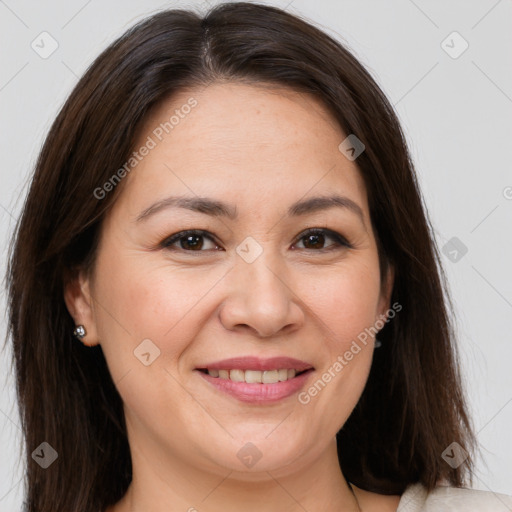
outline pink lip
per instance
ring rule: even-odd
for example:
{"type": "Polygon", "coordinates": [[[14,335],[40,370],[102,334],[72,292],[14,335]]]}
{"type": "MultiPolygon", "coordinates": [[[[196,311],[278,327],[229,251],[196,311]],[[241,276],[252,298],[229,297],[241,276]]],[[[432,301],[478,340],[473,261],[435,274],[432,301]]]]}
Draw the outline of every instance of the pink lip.
{"type": "MultiPolygon", "coordinates": [[[[313,370],[312,368],[290,380],[285,381],[272,384],[268,384],[237,382],[212,376],[199,370],[198,374],[217,389],[226,393],[243,402],[262,404],[275,402],[290,396],[297,392],[303,387],[313,370]]],[[[232,366],[229,369],[237,369],[232,366]]]]}
{"type": "Polygon", "coordinates": [[[237,382],[212,376],[202,371],[198,372],[203,378],[217,389],[230,395],[241,401],[258,404],[275,402],[290,396],[297,392],[302,388],[314,369],[310,363],[293,358],[285,357],[261,358],[249,356],[232,358],[214,362],[200,366],[195,370],[230,370],[234,369],[268,371],[282,369],[294,369],[302,373],[294,378],[286,381],[268,384],[237,382]]]}
{"type": "Polygon", "coordinates": [[[250,370],[256,370],[265,371],[283,369],[296,369],[298,372],[314,368],[311,364],[297,359],[286,357],[276,357],[264,359],[262,358],[249,356],[245,357],[237,357],[205,364],[202,366],[198,366],[197,369],[206,369],[229,370],[233,369],[250,370]]]}

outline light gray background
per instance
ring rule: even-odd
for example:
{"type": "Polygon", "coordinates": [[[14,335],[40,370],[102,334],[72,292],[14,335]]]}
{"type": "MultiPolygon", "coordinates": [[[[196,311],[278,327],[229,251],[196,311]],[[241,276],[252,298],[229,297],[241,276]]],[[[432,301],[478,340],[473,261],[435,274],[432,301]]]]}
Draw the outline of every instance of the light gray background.
{"type": "MultiPolygon", "coordinates": [[[[512,495],[512,337],[509,330],[512,317],[512,176],[509,154],[512,143],[512,0],[451,1],[395,0],[386,2],[365,0],[276,0],[269,3],[308,17],[335,37],[344,40],[373,75],[396,107],[407,136],[440,248],[455,236],[468,248],[467,254],[448,252],[443,258],[457,310],[462,362],[476,428],[486,461],[478,460],[474,487],[512,495]],[[470,44],[467,50],[455,59],[448,55],[440,44],[455,30],[470,44]]],[[[101,0],[44,1],[0,0],[1,55],[0,96],[2,131],[1,144],[0,233],[2,250],[1,271],[5,272],[7,238],[18,215],[26,189],[26,182],[44,137],[56,113],[78,79],[98,53],[136,21],[164,7],[193,7],[204,10],[208,2],[139,0],[101,0]],[[30,46],[43,30],[49,32],[59,45],[52,55],[44,60],[30,46]]],[[[9,369],[10,351],[0,353],[0,511],[19,511],[23,494],[19,420],[15,403],[13,379],[9,369]]],[[[453,53],[461,50],[461,42],[452,36],[446,42],[453,53]]],[[[3,314],[0,334],[5,338],[5,318],[3,314]]],[[[5,291],[1,293],[1,308],[5,312],[5,291]]]]}

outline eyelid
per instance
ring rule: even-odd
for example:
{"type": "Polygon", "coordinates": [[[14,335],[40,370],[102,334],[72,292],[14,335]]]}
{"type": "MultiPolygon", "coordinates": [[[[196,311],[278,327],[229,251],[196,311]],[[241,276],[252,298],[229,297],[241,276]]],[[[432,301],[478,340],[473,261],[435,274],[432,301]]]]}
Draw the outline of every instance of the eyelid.
{"type": "MultiPolygon", "coordinates": [[[[215,245],[220,246],[215,237],[209,232],[205,230],[199,229],[186,229],[188,230],[183,230],[176,233],[167,237],[159,244],[161,248],[167,249],[171,249],[172,244],[176,243],[181,239],[187,236],[194,235],[201,236],[208,239],[212,241],[215,245]]],[[[191,253],[195,252],[197,253],[206,252],[208,251],[186,251],[180,248],[177,248],[179,251],[191,253]]]]}
{"type": "MultiPolygon", "coordinates": [[[[314,226],[316,227],[307,228],[295,237],[294,245],[307,235],[314,234],[323,234],[333,239],[336,243],[324,248],[315,250],[304,248],[305,249],[299,248],[299,250],[304,250],[310,252],[327,252],[327,251],[342,247],[352,248],[352,244],[341,234],[329,228],[314,226]]],[[[162,248],[170,250],[173,244],[190,235],[196,235],[208,239],[218,247],[221,246],[217,241],[215,236],[206,230],[200,229],[189,229],[177,232],[164,239],[159,245],[162,248]]],[[[213,249],[195,251],[191,250],[187,250],[179,248],[175,248],[177,251],[189,253],[199,253],[211,251],[213,249]]],[[[224,250],[222,246],[220,250],[224,250]]]]}
{"type": "MultiPolygon", "coordinates": [[[[341,234],[331,229],[324,227],[319,227],[315,226],[307,229],[302,232],[296,237],[296,241],[299,241],[306,236],[310,234],[324,234],[329,237],[335,240],[339,246],[343,247],[352,248],[352,244],[341,234]]],[[[317,252],[328,251],[333,246],[329,246],[322,249],[315,250],[312,252],[317,252]]]]}

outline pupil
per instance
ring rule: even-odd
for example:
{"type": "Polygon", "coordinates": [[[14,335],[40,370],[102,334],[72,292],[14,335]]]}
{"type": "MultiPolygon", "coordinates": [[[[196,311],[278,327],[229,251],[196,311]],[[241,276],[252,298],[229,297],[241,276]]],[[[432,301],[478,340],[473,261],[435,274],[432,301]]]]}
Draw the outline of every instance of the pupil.
{"type": "Polygon", "coordinates": [[[308,241],[307,244],[309,244],[311,240],[312,241],[312,245],[316,248],[318,248],[318,245],[322,248],[324,240],[323,241],[324,237],[322,234],[311,234],[306,237],[308,241]]]}
{"type": "MultiPolygon", "coordinates": [[[[202,248],[201,235],[190,235],[183,238],[184,244],[182,241],[182,248],[187,248],[184,245],[190,248],[195,249],[202,248]]],[[[324,241],[324,235],[320,234],[311,234],[306,236],[306,246],[310,245],[315,248],[322,248],[324,241]]]]}
{"type": "Polygon", "coordinates": [[[200,248],[202,247],[202,243],[198,242],[197,240],[201,238],[200,235],[190,235],[186,237],[185,238],[185,245],[189,245],[190,247],[195,249],[200,248]],[[195,238],[196,242],[193,242],[195,238]]]}

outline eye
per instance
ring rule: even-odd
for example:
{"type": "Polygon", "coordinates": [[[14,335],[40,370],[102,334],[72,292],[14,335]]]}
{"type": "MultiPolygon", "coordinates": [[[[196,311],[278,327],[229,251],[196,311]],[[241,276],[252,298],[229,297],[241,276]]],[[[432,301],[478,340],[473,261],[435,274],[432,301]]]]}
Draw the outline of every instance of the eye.
{"type": "Polygon", "coordinates": [[[299,249],[315,249],[318,251],[323,251],[334,250],[340,247],[352,247],[345,238],[339,234],[328,229],[320,228],[312,228],[301,234],[298,238],[299,242],[303,242],[303,247],[299,247],[299,249]],[[323,247],[327,239],[334,240],[334,243],[326,247],[323,247]]]}
{"type": "Polygon", "coordinates": [[[200,230],[187,230],[175,234],[164,240],[161,244],[162,247],[172,250],[175,249],[179,250],[181,249],[188,252],[201,252],[206,250],[219,249],[219,247],[211,236],[208,235],[206,231],[200,230]],[[207,239],[210,243],[210,247],[205,247],[209,244],[203,241],[207,239]],[[179,243],[179,247],[172,247],[177,243],[179,243]]]}
{"type": "MultiPolygon", "coordinates": [[[[182,250],[188,252],[204,252],[210,250],[223,250],[216,242],[212,235],[203,230],[194,229],[179,232],[167,238],[160,244],[162,248],[170,250],[182,250]]],[[[315,250],[318,252],[334,250],[341,247],[352,247],[343,236],[331,230],[323,228],[312,228],[299,235],[298,240],[303,246],[297,248],[303,250],[315,250]],[[324,248],[327,239],[335,241],[324,248]]]]}

